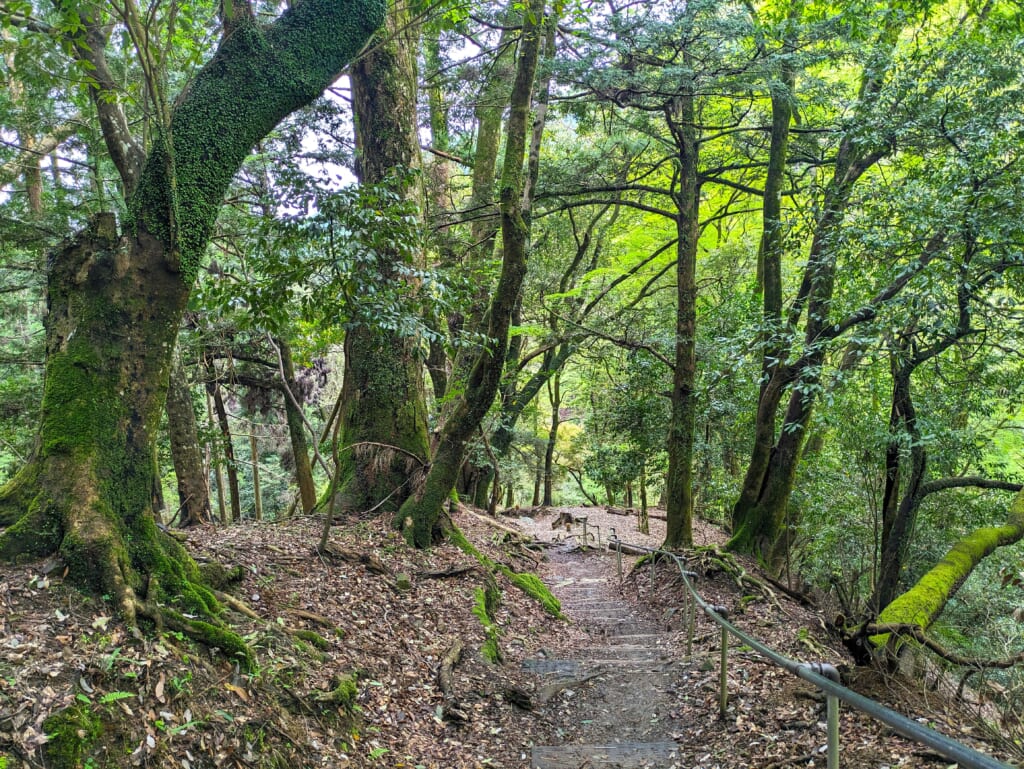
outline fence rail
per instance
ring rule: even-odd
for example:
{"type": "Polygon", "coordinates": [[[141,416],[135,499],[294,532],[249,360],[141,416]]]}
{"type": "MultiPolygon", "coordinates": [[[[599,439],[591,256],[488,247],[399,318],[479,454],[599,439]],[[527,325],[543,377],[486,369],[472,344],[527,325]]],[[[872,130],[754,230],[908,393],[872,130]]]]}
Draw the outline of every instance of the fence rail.
{"type": "MultiPolygon", "coordinates": [[[[703,600],[693,585],[694,573],[686,569],[684,561],[675,553],[625,542],[613,534],[607,540],[609,548],[615,548],[620,579],[622,574],[622,546],[656,556],[670,557],[678,567],[689,596],[687,654],[691,657],[696,613],[698,608],[722,629],[719,701],[720,714],[725,717],[728,700],[727,678],[728,662],[728,636],[732,635],[756,652],[776,665],[818,687],[826,695],[827,719],[827,769],[839,769],[839,720],[838,701],[842,702],[889,726],[898,733],[930,748],[943,757],[958,764],[961,769],[1013,769],[1009,765],[971,748],[847,688],[839,683],[838,671],[831,665],[822,663],[801,663],[784,656],[744,632],[728,621],[726,607],[711,605],[703,600]]],[[[652,558],[652,590],[655,559],[652,558]]]]}

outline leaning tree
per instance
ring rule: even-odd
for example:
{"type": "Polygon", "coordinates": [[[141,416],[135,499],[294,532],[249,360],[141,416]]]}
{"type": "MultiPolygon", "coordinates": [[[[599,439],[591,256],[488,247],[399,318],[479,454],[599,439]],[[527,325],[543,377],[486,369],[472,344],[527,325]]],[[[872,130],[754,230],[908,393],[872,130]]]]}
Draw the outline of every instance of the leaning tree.
{"type": "MultiPolygon", "coordinates": [[[[157,104],[155,127],[146,148],[133,136],[113,92],[103,52],[112,27],[102,8],[57,8],[57,13],[73,13],[79,23],[56,26],[72,54],[87,63],[104,138],[123,182],[127,213],[119,224],[112,213],[96,215],[88,226],[58,247],[49,258],[45,378],[36,451],[25,467],[0,493],[0,560],[58,552],[67,562],[69,579],[88,589],[110,595],[128,622],[139,613],[153,614],[158,601],[176,602],[184,609],[209,615],[218,609],[212,593],[203,585],[195,564],[175,541],[158,530],[153,515],[154,443],[164,402],[179,324],[228,185],[252,148],[286,116],[321,95],[384,19],[384,0],[297,0],[271,24],[260,23],[245,2],[224,3],[223,36],[214,54],[184,88],[173,104],[157,104]]],[[[143,70],[153,60],[142,50],[143,70]]]]}

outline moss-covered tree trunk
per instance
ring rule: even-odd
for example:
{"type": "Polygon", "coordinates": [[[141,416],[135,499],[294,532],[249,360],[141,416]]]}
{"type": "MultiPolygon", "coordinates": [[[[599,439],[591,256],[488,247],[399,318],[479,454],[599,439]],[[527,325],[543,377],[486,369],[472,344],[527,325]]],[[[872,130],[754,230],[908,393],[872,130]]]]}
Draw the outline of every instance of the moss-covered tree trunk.
{"type": "MultiPolygon", "coordinates": [[[[882,143],[874,147],[859,141],[858,126],[841,137],[832,178],[824,194],[800,288],[784,318],[781,311],[781,288],[782,210],[776,199],[781,190],[788,147],[788,131],[793,112],[789,93],[796,76],[786,63],[781,82],[772,88],[773,121],[767,185],[764,199],[762,247],[759,260],[764,282],[764,319],[769,332],[763,366],[767,382],[762,386],[755,418],[755,440],[741,490],[732,512],[733,536],[728,544],[729,548],[756,555],[771,565],[778,566],[784,553],[775,545],[782,543],[788,506],[818,390],[827,343],[837,336],[839,327],[847,328],[867,318],[835,324],[830,317],[838,258],[832,246],[857,181],[890,150],[882,143]],[[803,350],[793,362],[781,365],[790,356],[793,333],[806,310],[803,350]],[[778,410],[789,388],[789,398],[781,428],[776,432],[778,410]]],[[[901,28],[896,20],[880,31],[870,60],[862,72],[857,109],[869,110],[879,93],[889,68],[891,52],[901,28]]],[[[800,15],[800,3],[794,3],[790,14],[800,15]]]]}
{"type": "Polygon", "coordinates": [[[48,279],[47,353],[37,455],[0,494],[0,507],[17,508],[22,517],[0,536],[0,558],[60,552],[67,561],[71,580],[93,591],[109,594],[129,622],[148,597],[209,614],[217,610],[213,596],[202,586],[195,564],[172,538],[163,535],[155,525],[152,507],[153,449],[166,392],[178,326],[227,186],[253,146],[285,116],[318,96],[382,21],[383,9],[378,0],[299,0],[267,27],[250,20],[236,26],[178,99],[168,122],[155,140],[129,201],[130,217],[120,232],[112,215],[97,216],[90,227],[53,253],[48,279]]]}
{"type": "Polygon", "coordinates": [[[166,408],[172,460],[175,472],[179,497],[179,519],[182,526],[198,525],[210,522],[212,516],[208,478],[199,443],[197,424],[191,392],[186,373],[177,352],[172,361],[166,404],[166,408]]]}
{"type": "Polygon", "coordinates": [[[677,250],[676,259],[677,298],[675,340],[675,352],[668,443],[668,468],[666,480],[666,536],[664,546],[671,549],[692,545],[694,431],[696,419],[696,303],[697,299],[696,262],[699,228],[698,146],[693,87],[691,82],[681,89],[677,102],[666,110],[666,117],[675,142],[679,185],[673,196],[676,209],[677,250]]]}
{"type": "MultiPolygon", "coordinates": [[[[429,452],[425,395],[421,361],[417,353],[420,341],[397,330],[381,330],[370,318],[348,330],[345,341],[345,365],[342,395],[341,426],[342,445],[341,460],[340,510],[359,514],[380,509],[395,513],[408,496],[416,476],[427,463],[429,452]]],[[[405,197],[422,201],[420,179],[409,174],[420,167],[416,103],[417,89],[415,58],[418,47],[418,26],[412,22],[406,0],[392,0],[384,29],[372,49],[352,66],[351,74],[357,150],[357,173],[362,184],[391,184],[405,197]]],[[[400,254],[378,253],[376,280],[385,283],[400,280],[400,254]]]]}
{"type": "Polygon", "coordinates": [[[477,431],[497,392],[507,351],[509,327],[526,272],[528,225],[523,215],[523,170],[531,102],[540,49],[540,24],[544,14],[544,0],[531,0],[523,18],[522,34],[507,126],[507,139],[500,190],[500,203],[503,259],[499,281],[486,315],[488,344],[478,355],[467,378],[464,395],[454,400],[452,412],[442,428],[434,458],[421,489],[404,503],[395,518],[396,526],[402,530],[407,541],[419,547],[428,547],[436,535],[442,507],[454,488],[465,454],[467,442],[477,431]]]}
{"type": "Polygon", "coordinates": [[[1024,491],[1019,491],[1010,506],[1006,522],[1002,525],[977,529],[959,540],[934,567],[919,580],[916,585],[894,599],[878,616],[878,623],[897,625],[906,624],[917,625],[924,629],[928,628],[941,614],[946,605],[970,575],[976,566],[997,548],[1017,543],[1024,538],[1024,491]]]}

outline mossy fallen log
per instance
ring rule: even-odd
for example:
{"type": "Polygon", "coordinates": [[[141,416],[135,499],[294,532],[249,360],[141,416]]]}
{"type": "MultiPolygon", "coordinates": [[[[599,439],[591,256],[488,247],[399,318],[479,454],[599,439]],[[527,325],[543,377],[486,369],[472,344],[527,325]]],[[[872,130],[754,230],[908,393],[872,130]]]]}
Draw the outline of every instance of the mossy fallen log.
{"type": "MultiPolygon", "coordinates": [[[[955,543],[942,559],[911,588],[891,602],[879,615],[877,624],[900,625],[916,625],[925,630],[940,616],[947,603],[957,592],[979,563],[998,548],[1016,543],[1024,537],[1024,491],[1018,493],[1011,504],[1006,522],[1001,525],[976,529],[955,543]]],[[[883,647],[889,640],[890,634],[880,634],[870,637],[873,644],[883,647]]]]}

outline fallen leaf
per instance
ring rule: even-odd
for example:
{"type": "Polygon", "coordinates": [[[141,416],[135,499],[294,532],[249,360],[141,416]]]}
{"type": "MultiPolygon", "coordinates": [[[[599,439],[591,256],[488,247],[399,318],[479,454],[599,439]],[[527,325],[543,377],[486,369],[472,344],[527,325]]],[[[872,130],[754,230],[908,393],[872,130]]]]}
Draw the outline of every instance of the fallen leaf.
{"type": "Polygon", "coordinates": [[[225,683],[224,685],[225,689],[234,693],[240,697],[243,701],[248,702],[249,696],[247,692],[243,688],[230,683],[225,683]]]}

